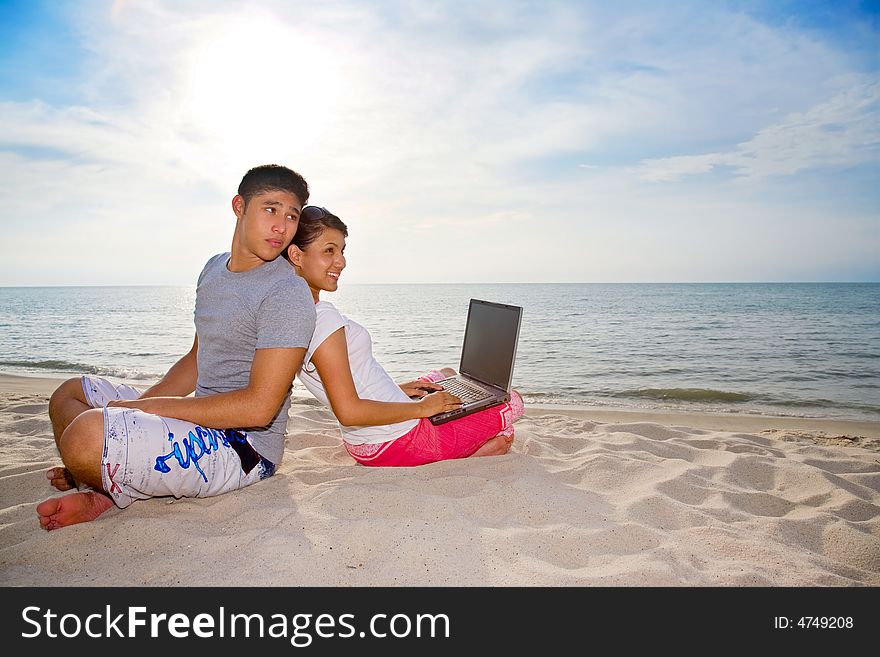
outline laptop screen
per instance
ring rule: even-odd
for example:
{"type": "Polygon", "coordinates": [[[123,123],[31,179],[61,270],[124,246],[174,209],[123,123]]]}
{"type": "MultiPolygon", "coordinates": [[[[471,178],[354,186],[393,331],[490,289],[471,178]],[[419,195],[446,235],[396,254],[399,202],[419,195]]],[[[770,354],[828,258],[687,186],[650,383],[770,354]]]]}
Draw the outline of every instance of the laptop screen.
{"type": "Polygon", "coordinates": [[[513,306],[472,299],[470,302],[459,372],[509,391],[517,346],[522,307],[513,306]]]}

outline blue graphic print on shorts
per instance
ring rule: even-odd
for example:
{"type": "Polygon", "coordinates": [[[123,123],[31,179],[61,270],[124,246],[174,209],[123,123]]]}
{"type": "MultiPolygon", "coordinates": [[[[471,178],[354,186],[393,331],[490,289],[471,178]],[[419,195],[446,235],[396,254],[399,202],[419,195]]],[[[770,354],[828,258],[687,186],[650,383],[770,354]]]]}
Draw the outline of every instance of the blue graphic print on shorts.
{"type": "Polygon", "coordinates": [[[166,462],[173,457],[182,469],[188,469],[192,464],[207,484],[208,478],[200,467],[198,461],[205,455],[217,450],[221,446],[231,448],[224,431],[195,426],[194,431],[190,431],[187,437],[183,438],[181,447],[181,443],[175,440],[173,433],[168,432],[168,439],[173,446],[170,452],[156,458],[154,469],[159,472],[164,473],[171,472],[171,467],[166,462]]]}

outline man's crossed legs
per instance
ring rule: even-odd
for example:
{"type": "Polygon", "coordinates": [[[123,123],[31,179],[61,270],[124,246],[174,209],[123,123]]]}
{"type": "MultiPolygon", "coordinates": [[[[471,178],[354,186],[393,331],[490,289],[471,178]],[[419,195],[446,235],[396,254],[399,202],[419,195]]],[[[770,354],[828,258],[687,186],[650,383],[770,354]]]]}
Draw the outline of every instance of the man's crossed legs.
{"type": "Polygon", "coordinates": [[[243,457],[255,453],[243,431],[208,429],[192,423],[153,415],[134,409],[105,406],[112,399],[137,399],[141,393],[131,386],[119,385],[97,377],[84,376],[66,382],[51,396],[49,412],[56,441],[64,466],[50,469],[46,476],[56,489],[63,491],[79,488],[77,492],[47,500],[36,506],[41,526],[49,530],[95,519],[114,505],[124,508],[136,500],[157,496],[208,497],[244,487],[272,475],[275,465],[257,455],[255,459],[246,458],[248,469],[242,467],[243,457]]]}

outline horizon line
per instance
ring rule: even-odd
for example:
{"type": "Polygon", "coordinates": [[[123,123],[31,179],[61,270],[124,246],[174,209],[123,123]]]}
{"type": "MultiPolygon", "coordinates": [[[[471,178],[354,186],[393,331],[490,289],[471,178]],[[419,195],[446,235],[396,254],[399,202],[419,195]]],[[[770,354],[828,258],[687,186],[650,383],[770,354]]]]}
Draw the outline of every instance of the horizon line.
{"type": "MultiPolygon", "coordinates": [[[[815,284],[840,285],[879,284],[880,280],[787,280],[741,281],[708,280],[710,281],[558,281],[536,282],[510,281],[475,282],[438,282],[434,281],[414,282],[348,282],[345,286],[376,285],[766,285],[801,284],[808,285],[815,284]]],[[[0,289],[83,288],[128,288],[195,287],[194,283],[171,283],[157,284],[135,283],[121,284],[44,284],[22,285],[0,285],[0,289]]]]}

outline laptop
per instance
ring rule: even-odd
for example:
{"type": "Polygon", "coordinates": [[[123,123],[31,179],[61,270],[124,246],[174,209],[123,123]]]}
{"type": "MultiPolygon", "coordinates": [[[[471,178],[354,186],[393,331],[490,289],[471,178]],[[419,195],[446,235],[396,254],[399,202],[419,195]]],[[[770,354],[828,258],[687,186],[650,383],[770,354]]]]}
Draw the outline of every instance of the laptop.
{"type": "Polygon", "coordinates": [[[474,299],[470,299],[458,375],[435,382],[449,392],[461,398],[463,403],[459,409],[438,414],[428,418],[435,426],[508,401],[510,397],[511,384],[522,314],[522,307],[474,299]]]}

